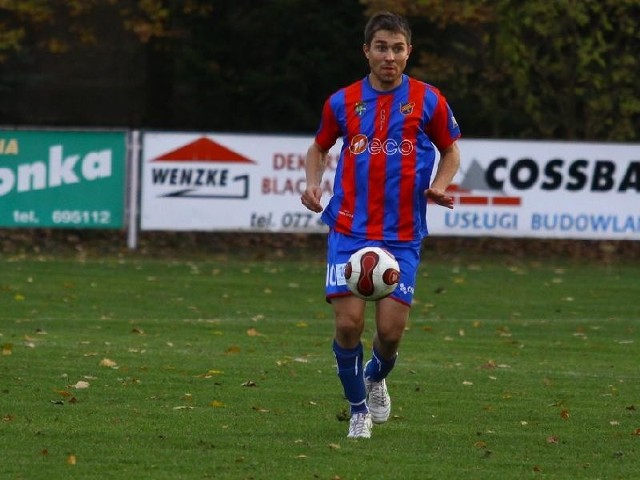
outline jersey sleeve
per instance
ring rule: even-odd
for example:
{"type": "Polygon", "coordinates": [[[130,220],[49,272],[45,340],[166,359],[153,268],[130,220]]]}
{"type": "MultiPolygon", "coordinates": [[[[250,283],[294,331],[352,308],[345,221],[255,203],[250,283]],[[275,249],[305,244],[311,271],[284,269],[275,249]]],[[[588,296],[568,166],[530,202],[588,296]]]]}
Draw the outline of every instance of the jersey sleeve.
{"type": "Polygon", "coordinates": [[[431,119],[426,128],[426,131],[433,143],[440,151],[448,147],[462,135],[458,124],[444,96],[434,88],[437,100],[431,119]]]}
{"type": "Polygon", "coordinates": [[[340,128],[334,111],[331,104],[331,97],[325,101],[322,112],[320,125],[315,137],[316,142],[323,150],[329,150],[336,142],[340,135],[340,128]]]}

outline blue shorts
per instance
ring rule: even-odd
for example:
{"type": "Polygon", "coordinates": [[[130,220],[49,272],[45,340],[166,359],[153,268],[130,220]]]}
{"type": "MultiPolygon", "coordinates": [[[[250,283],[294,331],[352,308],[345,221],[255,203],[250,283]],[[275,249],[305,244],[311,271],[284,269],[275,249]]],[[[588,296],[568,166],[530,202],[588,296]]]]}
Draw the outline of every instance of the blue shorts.
{"type": "Polygon", "coordinates": [[[350,257],[354,252],[366,246],[373,246],[385,248],[394,255],[399,264],[400,270],[400,277],[398,286],[389,297],[410,306],[414,295],[417,270],[420,261],[421,241],[401,242],[380,241],[357,238],[338,233],[331,229],[328,236],[326,284],[325,290],[327,302],[335,297],[351,295],[344,277],[344,268],[350,257]]]}

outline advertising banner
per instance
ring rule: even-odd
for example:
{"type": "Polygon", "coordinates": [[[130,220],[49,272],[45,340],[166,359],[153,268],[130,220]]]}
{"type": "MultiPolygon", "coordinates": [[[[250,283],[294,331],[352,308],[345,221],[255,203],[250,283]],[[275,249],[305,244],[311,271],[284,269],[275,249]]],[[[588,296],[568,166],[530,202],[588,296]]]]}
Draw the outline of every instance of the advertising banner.
{"type": "Polygon", "coordinates": [[[430,205],[427,216],[431,233],[438,235],[465,236],[534,237],[544,238],[640,240],[640,145],[597,143],[473,140],[459,140],[461,152],[461,168],[451,187],[455,200],[455,209],[449,210],[430,205]]]}
{"type": "MultiPolygon", "coordinates": [[[[326,226],[319,221],[320,215],[309,211],[300,202],[300,196],[305,187],[304,163],[307,149],[313,137],[256,136],[217,134],[163,133],[145,132],[142,141],[143,154],[141,208],[141,230],[190,230],[194,231],[223,230],[284,232],[315,232],[326,231],[326,226]]],[[[330,152],[330,160],[323,186],[327,201],[332,190],[333,173],[340,146],[335,146],[330,152]]]]}
{"type": "Polygon", "coordinates": [[[125,197],[126,132],[47,131],[0,130],[0,227],[115,228],[122,228],[125,197]]]}
{"type": "MultiPolygon", "coordinates": [[[[451,190],[456,202],[454,211],[433,205],[428,208],[429,230],[431,235],[524,237],[595,239],[640,239],[640,145],[582,143],[464,140],[459,141],[462,155],[460,172],[455,178],[451,190]]],[[[293,232],[323,232],[327,229],[319,220],[319,215],[304,209],[299,200],[305,185],[304,161],[311,137],[148,132],[143,135],[141,214],[141,230],[215,230],[293,232]]],[[[325,206],[332,191],[335,168],[340,149],[340,143],[331,150],[323,185],[325,206]]]]}

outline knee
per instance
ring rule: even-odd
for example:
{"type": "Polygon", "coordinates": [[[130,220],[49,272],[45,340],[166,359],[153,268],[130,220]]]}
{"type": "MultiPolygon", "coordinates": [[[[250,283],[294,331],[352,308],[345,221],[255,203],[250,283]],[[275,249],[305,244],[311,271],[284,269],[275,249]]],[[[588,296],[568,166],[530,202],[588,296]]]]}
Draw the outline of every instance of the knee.
{"type": "Polygon", "coordinates": [[[364,330],[364,319],[357,315],[344,314],[336,316],[336,336],[340,344],[346,347],[352,347],[358,343],[364,330]]]}
{"type": "Polygon", "coordinates": [[[388,345],[395,345],[399,344],[402,338],[404,331],[404,325],[390,324],[383,325],[378,325],[376,333],[378,338],[381,343],[388,345]]]}

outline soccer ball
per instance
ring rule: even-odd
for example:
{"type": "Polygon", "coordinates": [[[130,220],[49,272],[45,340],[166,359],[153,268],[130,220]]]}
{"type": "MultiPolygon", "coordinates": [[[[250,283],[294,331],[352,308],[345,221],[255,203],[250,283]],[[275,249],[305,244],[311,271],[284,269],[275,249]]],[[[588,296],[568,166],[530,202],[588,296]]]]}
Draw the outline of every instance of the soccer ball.
{"type": "Polygon", "coordinates": [[[348,288],[355,295],[365,300],[376,301],[389,295],[394,291],[398,284],[400,273],[399,265],[394,256],[386,250],[378,247],[365,247],[355,252],[350,258],[344,269],[344,274],[348,288]]]}

